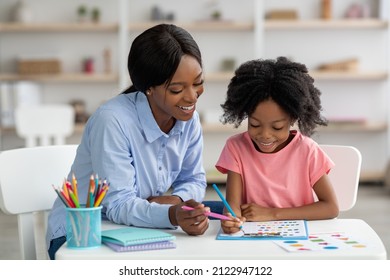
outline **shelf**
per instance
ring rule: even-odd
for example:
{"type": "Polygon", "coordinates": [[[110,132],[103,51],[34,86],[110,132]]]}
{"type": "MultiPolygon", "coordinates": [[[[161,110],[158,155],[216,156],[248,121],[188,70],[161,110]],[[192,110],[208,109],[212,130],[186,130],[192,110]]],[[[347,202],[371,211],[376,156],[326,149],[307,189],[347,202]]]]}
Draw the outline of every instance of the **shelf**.
{"type": "Polygon", "coordinates": [[[29,81],[48,82],[59,83],[66,82],[64,83],[73,82],[118,82],[118,74],[107,74],[97,73],[93,74],[75,73],[64,73],[62,74],[30,75],[8,74],[0,74],[0,81],[29,81]]]}
{"type": "Polygon", "coordinates": [[[382,80],[384,81],[388,79],[388,73],[385,71],[310,71],[310,74],[314,79],[319,80],[359,80],[363,81],[364,80],[368,81],[369,80],[382,80]]]}
{"type": "MultiPolygon", "coordinates": [[[[388,79],[389,74],[385,71],[318,71],[314,70],[309,73],[314,79],[326,81],[326,80],[335,81],[342,81],[353,80],[368,81],[372,80],[373,81],[383,80],[384,81],[388,79]]],[[[218,72],[206,73],[205,78],[206,76],[206,81],[215,82],[223,82],[230,81],[234,74],[233,70],[232,72],[218,72]]]]}
{"type": "Polygon", "coordinates": [[[388,22],[386,21],[375,19],[346,19],[328,20],[315,19],[311,20],[266,20],[264,25],[266,30],[288,30],[295,29],[299,30],[316,29],[359,29],[357,30],[366,29],[384,29],[388,27],[388,22]]]}
{"type": "Polygon", "coordinates": [[[373,123],[341,123],[329,122],[327,127],[318,127],[317,131],[320,132],[385,132],[387,129],[387,124],[383,122],[373,123]]]}
{"type": "Polygon", "coordinates": [[[218,123],[213,124],[209,123],[204,123],[202,124],[203,132],[208,133],[238,133],[243,132],[247,130],[247,126],[246,123],[242,123],[238,128],[234,128],[232,125],[228,124],[225,125],[218,123]]]}
{"type": "Polygon", "coordinates": [[[3,32],[114,32],[118,31],[119,27],[117,23],[58,23],[49,22],[45,23],[30,23],[26,24],[20,23],[0,23],[0,33],[3,32]]]}
{"type": "MultiPolygon", "coordinates": [[[[0,132],[5,135],[15,135],[16,131],[16,128],[14,127],[1,127],[0,125],[0,132]]],[[[79,135],[83,133],[85,125],[84,123],[76,123],[74,127],[73,135],[79,135]]]]}
{"type": "Polygon", "coordinates": [[[214,82],[222,82],[231,81],[229,80],[233,77],[234,73],[233,71],[228,71],[230,72],[220,72],[206,73],[205,75],[205,79],[207,83],[207,81],[214,82]]]}
{"type": "Polygon", "coordinates": [[[247,22],[225,21],[215,21],[207,21],[185,22],[164,22],[156,21],[146,22],[130,23],[128,26],[129,30],[134,31],[142,31],[160,23],[171,23],[181,27],[191,32],[196,31],[254,31],[254,22],[247,22]]]}
{"type": "Polygon", "coordinates": [[[360,175],[360,182],[384,182],[385,178],[385,172],[375,171],[362,171],[360,175]]]}
{"type": "MultiPolygon", "coordinates": [[[[324,127],[318,127],[317,130],[319,132],[385,132],[387,129],[387,124],[382,122],[376,123],[362,123],[364,124],[356,123],[339,123],[329,122],[328,126],[324,127]]],[[[203,123],[202,125],[204,133],[238,133],[243,132],[247,130],[247,126],[246,122],[241,124],[238,128],[235,128],[231,125],[225,125],[218,123],[213,124],[209,123],[203,123]]]]}

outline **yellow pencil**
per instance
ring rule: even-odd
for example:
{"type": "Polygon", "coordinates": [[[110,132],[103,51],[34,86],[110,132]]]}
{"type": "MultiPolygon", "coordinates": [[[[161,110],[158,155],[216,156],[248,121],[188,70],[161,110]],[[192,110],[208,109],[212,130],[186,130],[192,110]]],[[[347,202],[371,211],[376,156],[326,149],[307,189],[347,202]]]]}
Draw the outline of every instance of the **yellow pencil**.
{"type": "Polygon", "coordinates": [[[77,181],[75,176],[73,172],[72,174],[72,186],[74,194],[77,200],[78,200],[78,194],[77,185],[77,181]]]}
{"type": "Polygon", "coordinates": [[[108,187],[107,187],[105,188],[104,188],[97,198],[95,202],[94,207],[98,207],[102,201],[105,196],[106,193],[108,189],[108,187]]]}

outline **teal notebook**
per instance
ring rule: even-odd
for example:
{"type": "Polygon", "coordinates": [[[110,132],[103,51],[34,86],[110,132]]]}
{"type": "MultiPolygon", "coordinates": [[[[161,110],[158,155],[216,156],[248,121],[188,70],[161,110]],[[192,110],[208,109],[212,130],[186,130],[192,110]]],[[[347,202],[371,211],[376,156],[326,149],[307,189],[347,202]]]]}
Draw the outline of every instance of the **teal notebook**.
{"type": "Polygon", "coordinates": [[[282,220],[278,221],[252,222],[245,222],[242,227],[242,230],[236,233],[232,234],[226,234],[222,232],[222,228],[219,232],[216,238],[218,240],[303,240],[308,239],[308,235],[307,224],[305,220],[282,220]]]}
{"type": "Polygon", "coordinates": [[[160,230],[148,228],[130,227],[122,228],[102,231],[102,241],[105,241],[118,244],[123,246],[127,246],[141,244],[152,243],[164,241],[170,241],[175,239],[175,236],[160,230]]]}

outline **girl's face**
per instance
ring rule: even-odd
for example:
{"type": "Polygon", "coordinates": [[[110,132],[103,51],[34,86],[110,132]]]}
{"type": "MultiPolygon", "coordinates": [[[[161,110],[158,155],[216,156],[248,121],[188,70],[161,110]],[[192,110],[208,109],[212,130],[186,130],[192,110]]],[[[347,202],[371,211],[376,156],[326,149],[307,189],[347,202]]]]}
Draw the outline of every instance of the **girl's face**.
{"type": "Polygon", "coordinates": [[[249,116],[248,123],[248,132],[252,140],[256,145],[259,151],[265,153],[274,153],[280,150],[288,144],[290,133],[290,125],[292,125],[293,121],[289,115],[275,102],[271,99],[259,103],[254,112],[249,116]]]}
{"type": "Polygon", "coordinates": [[[196,108],[196,104],[198,97],[204,92],[203,79],[203,71],[196,59],[188,55],[184,55],[181,60],[175,73],[171,81],[168,85],[164,84],[157,86],[151,88],[148,97],[153,114],[160,127],[168,122],[172,128],[174,123],[174,119],[178,120],[187,121],[191,119],[196,108]]]}

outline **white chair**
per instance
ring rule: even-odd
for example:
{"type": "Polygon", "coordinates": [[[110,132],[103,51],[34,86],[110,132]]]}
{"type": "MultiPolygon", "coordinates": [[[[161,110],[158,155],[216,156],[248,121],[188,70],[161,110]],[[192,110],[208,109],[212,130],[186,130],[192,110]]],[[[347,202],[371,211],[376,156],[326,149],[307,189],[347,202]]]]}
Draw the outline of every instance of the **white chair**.
{"type": "MultiPolygon", "coordinates": [[[[0,208],[5,214],[17,215],[21,258],[24,259],[37,259],[37,246],[35,234],[37,224],[34,218],[36,213],[47,212],[52,206],[56,197],[56,194],[51,185],[61,186],[64,179],[68,174],[76,153],[77,145],[52,145],[50,146],[44,146],[28,148],[23,148],[4,151],[0,153],[0,208]]],[[[43,228],[46,233],[46,227],[47,215],[46,214],[43,228]]],[[[46,245],[44,249],[47,257],[46,245]]]]}
{"type": "Polygon", "coordinates": [[[15,126],[17,135],[25,139],[26,141],[26,147],[53,145],[63,145],[66,141],[66,137],[70,136],[73,133],[75,124],[75,115],[74,108],[68,104],[44,104],[46,105],[23,106],[17,107],[15,111],[15,126]]]}
{"type": "Polygon", "coordinates": [[[332,159],[336,166],[330,171],[329,176],[337,197],[340,211],[348,211],[355,205],[357,197],[359,182],[361,168],[362,158],[360,151],[354,147],[350,146],[332,145],[320,145],[320,146],[328,156],[332,159]]]}

